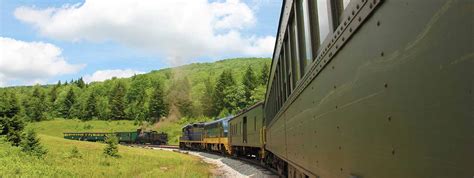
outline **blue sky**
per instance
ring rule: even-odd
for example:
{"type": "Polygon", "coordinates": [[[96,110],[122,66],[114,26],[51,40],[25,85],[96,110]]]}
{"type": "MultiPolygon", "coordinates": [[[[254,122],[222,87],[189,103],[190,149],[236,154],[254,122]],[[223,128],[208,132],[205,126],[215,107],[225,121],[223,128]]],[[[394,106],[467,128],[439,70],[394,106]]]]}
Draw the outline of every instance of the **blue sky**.
{"type": "Polygon", "coordinates": [[[258,57],[271,57],[281,5],[281,0],[238,0],[216,1],[197,0],[180,2],[176,1],[154,1],[141,4],[131,1],[90,0],[86,1],[64,0],[37,1],[29,0],[0,0],[0,36],[2,40],[0,44],[0,86],[23,85],[53,83],[83,76],[89,81],[100,81],[114,76],[125,77],[138,73],[195,62],[206,62],[227,58],[253,56],[258,57]]]}

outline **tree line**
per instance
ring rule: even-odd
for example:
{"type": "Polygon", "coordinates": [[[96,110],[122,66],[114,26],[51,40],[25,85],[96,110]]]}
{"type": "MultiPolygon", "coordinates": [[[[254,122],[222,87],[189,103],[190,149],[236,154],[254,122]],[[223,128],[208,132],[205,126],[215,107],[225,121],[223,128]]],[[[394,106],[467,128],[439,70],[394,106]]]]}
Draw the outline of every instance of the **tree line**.
{"type": "Polygon", "coordinates": [[[191,82],[186,75],[176,76],[166,73],[161,78],[153,78],[146,74],[136,75],[128,79],[113,79],[102,82],[97,82],[86,84],[82,78],[64,83],[59,82],[54,85],[23,87],[16,87],[0,89],[0,117],[11,118],[16,115],[26,121],[40,121],[55,118],[62,118],[88,120],[94,119],[109,120],[129,120],[155,122],[159,121],[161,117],[168,117],[174,115],[179,118],[200,116],[217,117],[235,113],[246,107],[250,106],[263,99],[269,70],[265,63],[256,73],[252,66],[248,66],[241,81],[237,81],[232,70],[224,70],[214,82],[210,76],[205,80],[203,89],[199,90],[200,97],[196,99],[196,92],[193,92],[191,82]]]}

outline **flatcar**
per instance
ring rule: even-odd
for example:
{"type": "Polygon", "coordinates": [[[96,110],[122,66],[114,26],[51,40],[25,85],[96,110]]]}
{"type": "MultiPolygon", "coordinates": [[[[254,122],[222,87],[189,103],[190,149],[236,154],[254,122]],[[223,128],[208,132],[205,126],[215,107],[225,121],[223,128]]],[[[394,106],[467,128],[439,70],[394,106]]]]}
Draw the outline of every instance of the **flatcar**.
{"type": "Polygon", "coordinates": [[[77,140],[86,141],[91,141],[95,142],[99,141],[104,141],[108,138],[106,137],[115,136],[118,138],[119,143],[127,143],[146,144],[163,145],[167,144],[168,137],[166,133],[161,133],[154,131],[143,131],[139,129],[135,132],[67,132],[63,133],[65,139],[77,140]]]}

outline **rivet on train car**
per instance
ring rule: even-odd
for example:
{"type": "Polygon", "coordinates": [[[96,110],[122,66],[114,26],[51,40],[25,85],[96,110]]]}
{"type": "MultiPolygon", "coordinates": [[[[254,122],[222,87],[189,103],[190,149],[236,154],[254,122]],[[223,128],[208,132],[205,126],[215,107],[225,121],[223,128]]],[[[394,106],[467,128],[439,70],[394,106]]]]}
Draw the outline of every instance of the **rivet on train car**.
{"type": "Polygon", "coordinates": [[[343,43],[345,40],[345,38],[343,36],[342,39],[343,43]]]}
{"type": "Polygon", "coordinates": [[[334,85],[334,89],[336,89],[336,85],[334,85]]]}
{"type": "Polygon", "coordinates": [[[336,105],[335,108],[336,109],[339,107],[336,105]]]}
{"type": "Polygon", "coordinates": [[[362,19],[361,18],[360,16],[358,19],[358,20],[360,23],[362,19]]]}
{"type": "Polygon", "coordinates": [[[335,66],[332,66],[332,69],[335,69],[335,66]]]}
{"type": "Polygon", "coordinates": [[[343,147],[339,146],[339,150],[343,149],[341,148],[343,147]]]}
{"type": "Polygon", "coordinates": [[[377,26],[380,26],[380,21],[377,21],[377,26]]]}
{"type": "Polygon", "coordinates": [[[355,11],[353,9],[352,14],[353,15],[355,15],[355,11]]]}
{"type": "Polygon", "coordinates": [[[388,84],[386,82],[384,85],[385,88],[388,88],[388,84]]]}
{"type": "Polygon", "coordinates": [[[384,52],[382,52],[379,54],[383,57],[384,56],[384,52]]]}
{"type": "Polygon", "coordinates": [[[390,123],[392,119],[391,116],[387,116],[389,117],[387,118],[390,123]]]}
{"type": "Polygon", "coordinates": [[[335,48],[338,49],[338,45],[336,45],[335,48]]]}
{"type": "Polygon", "coordinates": [[[352,28],[351,29],[350,27],[349,32],[352,32],[352,28]]]}
{"type": "MultiPolygon", "coordinates": [[[[339,128],[341,127],[337,126],[337,130],[339,130],[339,128]]],[[[336,107],[337,107],[337,106],[336,105],[336,107]]]]}
{"type": "Polygon", "coordinates": [[[392,149],[392,153],[391,151],[392,155],[395,155],[395,149],[392,149]]]}
{"type": "Polygon", "coordinates": [[[373,0],[373,1],[374,6],[377,2],[377,0],[373,0]]]}
{"type": "Polygon", "coordinates": [[[358,5],[357,4],[356,9],[359,9],[361,7],[358,5]]]}
{"type": "Polygon", "coordinates": [[[373,8],[373,4],[371,4],[369,6],[371,10],[373,8]]]}
{"type": "Polygon", "coordinates": [[[341,173],[343,170],[343,168],[340,168],[341,173]]]}

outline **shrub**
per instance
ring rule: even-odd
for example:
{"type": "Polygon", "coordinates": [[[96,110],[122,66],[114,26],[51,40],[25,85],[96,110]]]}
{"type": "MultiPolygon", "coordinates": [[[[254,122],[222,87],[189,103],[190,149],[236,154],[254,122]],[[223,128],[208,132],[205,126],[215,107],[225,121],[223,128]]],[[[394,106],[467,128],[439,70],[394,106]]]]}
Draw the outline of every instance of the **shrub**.
{"type": "Polygon", "coordinates": [[[34,156],[41,157],[47,153],[47,150],[43,148],[40,142],[39,138],[37,138],[36,132],[33,130],[28,130],[24,135],[24,136],[21,143],[22,151],[26,152],[26,153],[34,156]]]}
{"type": "Polygon", "coordinates": [[[68,152],[65,157],[68,158],[82,158],[82,155],[79,150],[75,145],[71,150],[69,154],[68,152]]]}
{"type": "Polygon", "coordinates": [[[120,155],[118,153],[118,140],[116,136],[109,136],[105,141],[107,145],[104,150],[104,154],[107,156],[116,157],[120,157],[120,155]]]}

